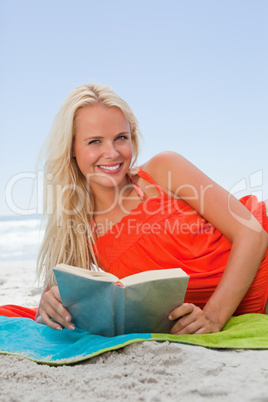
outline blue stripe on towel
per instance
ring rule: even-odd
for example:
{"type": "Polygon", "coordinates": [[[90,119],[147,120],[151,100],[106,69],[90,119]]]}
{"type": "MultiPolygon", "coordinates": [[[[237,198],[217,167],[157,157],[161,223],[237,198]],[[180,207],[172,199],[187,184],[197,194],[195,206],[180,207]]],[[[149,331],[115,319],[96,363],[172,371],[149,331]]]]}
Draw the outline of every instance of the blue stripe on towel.
{"type": "Polygon", "coordinates": [[[19,355],[38,362],[56,365],[68,364],[81,361],[105,352],[105,351],[118,349],[132,343],[151,339],[151,334],[134,334],[122,335],[114,337],[105,337],[91,334],[77,328],[73,331],[66,329],[59,331],[54,330],[44,325],[38,324],[32,320],[27,318],[9,317],[0,316],[0,353],[19,355]]]}

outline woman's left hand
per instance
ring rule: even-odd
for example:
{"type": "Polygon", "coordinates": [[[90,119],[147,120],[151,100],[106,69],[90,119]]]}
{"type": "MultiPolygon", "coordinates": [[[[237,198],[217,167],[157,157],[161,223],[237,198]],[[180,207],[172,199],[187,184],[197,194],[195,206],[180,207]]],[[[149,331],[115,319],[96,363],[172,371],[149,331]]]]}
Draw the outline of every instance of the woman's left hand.
{"type": "Polygon", "coordinates": [[[201,309],[195,305],[190,303],[185,303],[180,306],[176,308],[170,313],[169,318],[171,320],[178,320],[172,328],[170,334],[202,334],[218,332],[222,329],[220,327],[217,323],[207,312],[201,309]]]}

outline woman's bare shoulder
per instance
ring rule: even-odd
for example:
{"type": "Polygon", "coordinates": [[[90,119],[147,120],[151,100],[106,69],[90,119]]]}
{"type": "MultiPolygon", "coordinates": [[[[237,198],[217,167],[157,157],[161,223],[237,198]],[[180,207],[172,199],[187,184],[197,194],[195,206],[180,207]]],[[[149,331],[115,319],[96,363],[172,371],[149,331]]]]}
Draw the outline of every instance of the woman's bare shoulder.
{"type": "Polygon", "coordinates": [[[139,166],[139,168],[147,173],[157,182],[164,184],[167,176],[167,172],[172,171],[175,167],[177,171],[177,169],[180,164],[182,166],[185,160],[181,155],[173,151],[164,151],[155,155],[150,159],[146,162],[139,166]]]}
{"type": "Polygon", "coordinates": [[[167,194],[172,195],[170,192],[170,185],[169,181],[171,176],[173,177],[174,175],[169,173],[176,171],[176,176],[178,176],[179,172],[182,168],[185,160],[181,155],[175,152],[171,151],[164,151],[155,155],[149,160],[138,167],[142,170],[149,174],[156,183],[158,183],[167,194]]]}
{"type": "Polygon", "coordinates": [[[155,155],[147,161],[138,167],[141,169],[145,171],[149,174],[151,173],[149,172],[156,172],[165,169],[170,166],[174,162],[179,163],[177,162],[185,160],[181,155],[173,151],[164,151],[155,155]]]}

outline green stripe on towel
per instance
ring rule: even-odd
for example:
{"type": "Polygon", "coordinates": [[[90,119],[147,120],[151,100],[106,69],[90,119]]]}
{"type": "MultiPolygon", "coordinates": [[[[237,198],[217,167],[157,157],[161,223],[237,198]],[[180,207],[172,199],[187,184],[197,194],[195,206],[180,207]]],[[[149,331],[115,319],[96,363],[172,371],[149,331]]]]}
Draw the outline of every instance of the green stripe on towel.
{"type": "Polygon", "coordinates": [[[152,334],[152,339],[159,341],[165,341],[185,343],[189,344],[202,346],[211,348],[228,349],[268,349],[268,316],[260,314],[247,314],[235,317],[232,317],[225,326],[221,332],[211,334],[185,335],[152,334]]]}

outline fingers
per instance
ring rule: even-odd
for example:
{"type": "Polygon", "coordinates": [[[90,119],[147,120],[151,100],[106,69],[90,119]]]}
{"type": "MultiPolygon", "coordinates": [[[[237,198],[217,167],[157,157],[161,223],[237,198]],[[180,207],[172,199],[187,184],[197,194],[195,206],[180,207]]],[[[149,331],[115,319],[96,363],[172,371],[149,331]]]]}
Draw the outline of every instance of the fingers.
{"type": "Polygon", "coordinates": [[[210,323],[203,310],[193,304],[185,303],[172,311],[169,316],[169,319],[174,320],[179,319],[171,329],[171,334],[200,334],[213,332],[210,323]]]}
{"type": "Polygon", "coordinates": [[[65,327],[71,330],[75,328],[74,324],[71,321],[71,316],[67,310],[64,307],[61,302],[59,291],[57,286],[53,286],[49,291],[45,292],[40,303],[39,310],[41,318],[40,321],[48,326],[53,329],[60,330],[65,327]]]}
{"type": "Polygon", "coordinates": [[[176,308],[170,313],[169,318],[170,320],[174,320],[186,315],[186,314],[190,314],[194,310],[195,306],[194,304],[186,303],[185,303],[180,306],[176,308]]]}
{"type": "Polygon", "coordinates": [[[176,323],[172,328],[170,332],[172,334],[180,335],[183,334],[196,334],[207,333],[207,331],[202,327],[202,323],[198,322],[199,321],[196,321],[192,322],[187,325],[183,326],[180,324],[176,323]]]}

